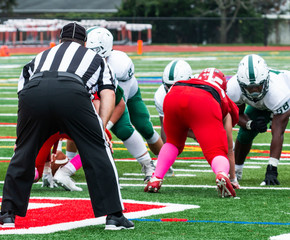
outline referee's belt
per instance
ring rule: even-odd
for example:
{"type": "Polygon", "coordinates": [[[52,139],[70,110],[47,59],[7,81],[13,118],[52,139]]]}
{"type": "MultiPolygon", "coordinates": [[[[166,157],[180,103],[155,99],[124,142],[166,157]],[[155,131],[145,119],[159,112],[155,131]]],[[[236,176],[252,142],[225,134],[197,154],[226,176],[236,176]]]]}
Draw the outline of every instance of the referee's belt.
{"type": "Polygon", "coordinates": [[[77,75],[72,73],[66,72],[48,71],[43,71],[45,72],[40,72],[33,75],[30,80],[32,80],[38,78],[55,78],[62,77],[69,78],[75,80],[76,80],[82,84],[83,85],[84,85],[84,81],[77,75]]]}

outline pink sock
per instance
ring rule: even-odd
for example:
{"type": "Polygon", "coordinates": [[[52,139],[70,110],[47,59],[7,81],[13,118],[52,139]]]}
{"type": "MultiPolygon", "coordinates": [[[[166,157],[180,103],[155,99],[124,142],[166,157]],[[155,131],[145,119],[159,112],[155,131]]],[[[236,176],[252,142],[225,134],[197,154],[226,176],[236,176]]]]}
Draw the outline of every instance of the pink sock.
{"type": "Polygon", "coordinates": [[[176,158],[178,155],[178,151],[177,147],[170,143],[165,143],[162,147],[159,153],[157,161],[157,165],[153,176],[163,179],[165,175],[168,170],[173,164],[174,163],[176,158]]]}
{"type": "Polygon", "coordinates": [[[39,173],[36,167],[35,169],[35,174],[34,181],[38,180],[39,178],[39,173]]]}
{"type": "Polygon", "coordinates": [[[211,167],[214,173],[217,174],[219,172],[223,172],[227,174],[228,176],[230,165],[229,166],[229,161],[226,157],[219,155],[221,156],[217,156],[213,158],[211,165],[211,167]]]}
{"type": "Polygon", "coordinates": [[[73,173],[82,167],[82,164],[81,159],[79,154],[77,155],[70,160],[69,163],[66,164],[66,167],[70,169],[73,173]]]}

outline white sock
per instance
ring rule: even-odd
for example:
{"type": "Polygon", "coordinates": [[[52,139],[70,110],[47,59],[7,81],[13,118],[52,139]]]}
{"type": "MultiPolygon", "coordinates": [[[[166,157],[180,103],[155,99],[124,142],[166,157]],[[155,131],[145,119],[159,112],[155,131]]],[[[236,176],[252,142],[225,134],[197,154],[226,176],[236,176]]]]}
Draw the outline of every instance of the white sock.
{"type": "Polygon", "coordinates": [[[239,165],[235,164],[235,169],[238,170],[243,170],[244,164],[239,165]]]}
{"type": "Polygon", "coordinates": [[[76,171],[76,169],[72,163],[68,162],[64,167],[65,168],[67,168],[71,173],[72,176],[76,171]]]}
{"type": "Polygon", "coordinates": [[[268,163],[270,165],[277,167],[279,162],[279,160],[275,158],[271,157],[270,156],[268,163]]]}
{"type": "Polygon", "coordinates": [[[147,152],[145,155],[137,158],[136,159],[140,164],[148,162],[146,163],[149,163],[151,162],[151,158],[149,153],[147,152]]]}

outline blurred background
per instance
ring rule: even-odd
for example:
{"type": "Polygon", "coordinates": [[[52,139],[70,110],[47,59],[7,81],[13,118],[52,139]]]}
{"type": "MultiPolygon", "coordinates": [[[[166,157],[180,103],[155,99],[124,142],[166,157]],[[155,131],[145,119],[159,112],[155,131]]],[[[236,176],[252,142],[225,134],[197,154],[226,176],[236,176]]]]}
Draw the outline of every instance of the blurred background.
{"type": "Polygon", "coordinates": [[[59,29],[68,21],[77,21],[87,28],[94,26],[100,26],[108,28],[114,35],[115,44],[125,45],[134,45],[138,40],[142,40],[144,44],[180,44],[203,45],[260,45],[264,46],[271,45],[290,45],[290,0],[171,0],[63,0],[0,0],[0,9],[1,13],[0,24],[0,45],[46,45],[52,42],[58,42],[59,29]]]}

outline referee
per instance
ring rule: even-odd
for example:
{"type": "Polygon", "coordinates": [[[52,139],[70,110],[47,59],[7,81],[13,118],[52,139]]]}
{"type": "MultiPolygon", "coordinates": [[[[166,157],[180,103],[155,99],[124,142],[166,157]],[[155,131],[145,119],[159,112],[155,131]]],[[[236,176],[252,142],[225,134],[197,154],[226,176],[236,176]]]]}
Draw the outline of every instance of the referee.
{"type": "Polygon", "coordinates": [[[68,134],[75,142],[82,160],[92,205],[96,217],[107,215],[105,229],[116,230],[124,228],[133,230],[134,224],[122,215],[123,205],[118,182],[117,172],[110,149],[105,137],[104,129],[113,111],[115,102],[115,83],[110,70],[104,60],[97,54],[84,46],[86,41],[86,29],[74,22],[66,25],[62,29],[60,35],[60,44],[39,54],[23,68],[19,81],[18,88],[19,105],[18,110],[16,149],[8,168],[5,179],[0,219],[0,227],[15,227],[15,215],[25,217],[27,210],[30,193],[34,178],[36,156],[44,142],[52,135],[59,132],[68,134]],[[99,115],[96,114],[91,101],[91,94],[97,92],[101,99],[101,103],[99,115]]]}

